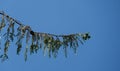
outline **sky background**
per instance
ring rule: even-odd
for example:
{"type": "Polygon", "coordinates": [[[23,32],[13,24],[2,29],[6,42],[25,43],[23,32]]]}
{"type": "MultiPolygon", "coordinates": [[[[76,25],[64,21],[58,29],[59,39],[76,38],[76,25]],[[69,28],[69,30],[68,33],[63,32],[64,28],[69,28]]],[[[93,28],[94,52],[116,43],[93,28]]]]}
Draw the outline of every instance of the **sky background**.
{"type": "Polygon", "coordinates": [[[43,54],[41,50],[38,54],[34,54],[28,57],[28,61],[26,63],[24,60],[24,53],[21,53],[21,55],[16,55],[16,47],[10,47],[9,52],[9,60],[6,61],[2,63],[0,63],[0,71],[51,71],[120,71],[120,0],[0,0],[0,10],[2,10],[14,18],[20,21],[24,24],[31,26],[31,28],[35,31],[50,33],[57,34],[62,34],[79,33],[90,32],[90,34],[92,38],[79,47],[77,51],[77,55],[75,55],[71,49],[68,49],[68,58],[64,58],[64,53],[62,49],[60,49],[58,56],[56,59],[52,58],[50,58],[47,56],[43,56],[43,54]]]}

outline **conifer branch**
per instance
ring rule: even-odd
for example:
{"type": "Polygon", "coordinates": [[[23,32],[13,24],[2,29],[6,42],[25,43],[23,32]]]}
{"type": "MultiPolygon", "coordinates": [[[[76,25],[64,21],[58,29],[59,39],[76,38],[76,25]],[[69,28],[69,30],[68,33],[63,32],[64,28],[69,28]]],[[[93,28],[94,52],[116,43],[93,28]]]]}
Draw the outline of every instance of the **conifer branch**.
{"type": "Polygon", "coordinates": [[[78,41],[79,42],[82,44],[84,44],[82,43],[90,38],[90,37],[89,33],[83,33],[85,34],[79,33],[64,35],[60,35],[52,34],[48,33],[38,32],[33,31],[31,27],[27,25],[25,25],[13,18],[6,14],[2,11],[0,11],[1,22],[0,23],[0,32],[4,31],[3,30],[3,28],[6,28],[7,29],[4,34],[2,33],[1,33],[5,40],[3,41],[5,41],[4,46],[4,55],[3,53],[0,57],[0,59],[1,57],[3,62],[4,60],[8,59],[8,48],[9,48],[12,41],[16,38],[17,38],[16,44],[17,46],[17,55],[19,55],[22,48],[23,47],[22,40],[25,40],[26,38],[26,49],[24,54],[25,58],[25,62],[27,59],[27,54],[30,49],[30,54],[37,53],[39,49],[42,49],[44,53],[44,56],[47,52],[48,54],[48,56],[51,57],[51,55],[56,58],[58,53],[59,48],[62,47],[63,47],[63,48],[65,52],[65,56],[67,57],[67,51],[68,47],[72,48],[74,51],[75,54],[77,49],[79,45],[78,41]],[[17,30],[16,32],[14,31],[17,30]]]}

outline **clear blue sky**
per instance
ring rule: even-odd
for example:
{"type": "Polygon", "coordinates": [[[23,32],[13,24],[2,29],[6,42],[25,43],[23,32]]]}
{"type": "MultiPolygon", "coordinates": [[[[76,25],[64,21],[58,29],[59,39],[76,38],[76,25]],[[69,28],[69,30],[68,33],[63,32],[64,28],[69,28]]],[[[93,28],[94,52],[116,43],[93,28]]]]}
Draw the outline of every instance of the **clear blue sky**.
{"type": "Polygon", "coordinates": [[[18,19],[18,20],[27,25],[30,25],[34,31],[46,32],[50,33],[59,34],[67,34],[79,32],[83,33],[86,32],[90,32],[92,38],[78,48],[77,55],[73,54],[73,50],[69,49],[68,54],[68,58],[65,58],[64,55],[63,50],[61,49],[56,59],[52,58],[48,58],[48,56],[43,56],[42,50],[37,54],[32,55],[28,57],[28,61],[26,62],[24,61],[24,57],[22,53],[21,53],[20,57],[16,55],[16,47],[10,47],[9,54],[9,60],[3,63],[0,63],[0,71],[51,71],[120,71],[120,0],[0,0],[0,10],[2,10],[14,18],[18,19]]]}

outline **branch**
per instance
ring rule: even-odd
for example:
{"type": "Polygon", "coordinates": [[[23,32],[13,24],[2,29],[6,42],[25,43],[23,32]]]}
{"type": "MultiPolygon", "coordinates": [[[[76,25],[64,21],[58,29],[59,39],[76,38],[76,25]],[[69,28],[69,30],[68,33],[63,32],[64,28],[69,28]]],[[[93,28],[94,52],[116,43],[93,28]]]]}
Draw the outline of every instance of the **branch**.
{"type": "Polygon", "coordinates": [[[63,47],[63,48],[65,52],[65,56],[67,57],[67,48],[69,47],[73,49],[75,54],[78,46],[79,48],[79,43],[78,43],[79,41],[82,45],[83,43],[83,42],[89,39],[90,37],[89,33],[83,33],[85,34],[79,33],[64,35],[60,35],[52,34],[48,33],[38,32],[33,31],[31,27],[27,25],[25,25],[20,22],[19,22],[15,19],[6,14],[2,11],[0,11],[0,14],[2,18],[1,17],[0,30],[1,33],[3,29],[3,28],[7,28],[6,33],[4,34],[2,33],[2,34],[5,39],[4,42],[5,40],[4,47],[5,45],[4,50],[4,54],[1,55],[0,58],[2,58],[3,61],[7,59],[8,59],[8,53],[7,55],[9,45],[11,41],[13,41],[16,37],[17,39],[16,43],[17,47],[17,54],[19,55],[20,52],[23,44],[22,45],[22,40],[25,39],[26,39],[26,49],[24,54],[25,58],[25,62],[27,59],[28,48],[30,50],[30,54],[37,53],[38,50],[41,49],[43,50],[44,54],[44,56],[47,52],[50,58],[52,54],[56,59],[58,52],[59,48],[62,47],[63,47]],[[13,31],[16,30],[17,30],[17,33],[13,31]],[[16,26],[16,27],[13,26],[17,25],[16,26]],[[30,45],[28,44],[29,42],[30,44],[30,45]]]}

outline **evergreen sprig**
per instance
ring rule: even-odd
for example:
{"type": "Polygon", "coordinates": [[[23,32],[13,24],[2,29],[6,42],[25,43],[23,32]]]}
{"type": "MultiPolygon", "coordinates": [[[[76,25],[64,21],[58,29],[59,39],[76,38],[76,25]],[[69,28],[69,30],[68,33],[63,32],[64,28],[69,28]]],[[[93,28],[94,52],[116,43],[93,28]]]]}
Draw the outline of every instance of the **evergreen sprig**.
{"type": "MultiPolygon", "coordinates": [[[[25,25],[20,22],[19,22],[15,19],[9,16],[2,11],[0,11],[1,18],[0,27],[0,32],[4,31],[3,30],[3,28],[6,28],[7,29],[5,34],[1,37],[4,37],[5,38],[4,49],[4,55],[3,53],[0,57],[0,59],[1,57],[3,62],[4,60],[8,59],[8,48],[9,48],[11,43],[10,42],[14,41],[15,38],[17,38],[16,44],[17,46],[17,50],[16,50],[17,55],[19,55],[21,50],[23,46],[22,42],[25,37],[26,41],[26,44],[24,56],[26,62],[27,58],[27,54],[29,50],[30,54],[32,54],[37,53],[39,49],[43,49],[44,54],[45,56],[47,52],[49,57],[51,57],[52,56],[56,58],[59,50],[61,46],[62,48],[63,46],[63,48],[65,52],[65,57],[67,57],[67,51],[68,47],[72,48],[74,51],[75,54],[78,47],[79,47],[79,43],[78,43],[79,41],[82,45],[83,43],[83,42],[89,39],[90,37],[89,33],[80,34],[80,33],[65,35],[57,35],[48,33],[36,32],[32,30],[30,26],[25,25]],[[14,31],[17,30],[16,32],[14,31]]],[[[3,34],[2,32],[1,34],[3,34]]]]}

